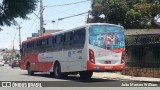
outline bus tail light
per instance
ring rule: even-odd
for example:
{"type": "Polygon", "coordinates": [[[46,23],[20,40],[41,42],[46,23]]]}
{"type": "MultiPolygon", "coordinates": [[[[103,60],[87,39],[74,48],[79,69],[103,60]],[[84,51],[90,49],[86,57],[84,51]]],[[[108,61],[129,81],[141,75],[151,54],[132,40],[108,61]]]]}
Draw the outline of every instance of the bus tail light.
{"type": "Polygon", "coordinates": [[[126,58],[125,57],[125,52],[122,52],[121,63],[124,63],[126,58]]]}
{"type": "Polygon", "coordinates": [[[94,51],[90,49],[89,50],[89,58],[90,62],[95,63],[94,51]]]}

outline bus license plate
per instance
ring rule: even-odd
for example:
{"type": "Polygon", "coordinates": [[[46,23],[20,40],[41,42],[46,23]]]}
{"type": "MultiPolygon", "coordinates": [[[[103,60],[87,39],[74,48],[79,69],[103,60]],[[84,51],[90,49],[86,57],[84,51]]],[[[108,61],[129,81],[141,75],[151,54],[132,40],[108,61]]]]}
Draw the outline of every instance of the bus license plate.
{"type": "Polygon", "coordinates": [[[105,61],[105,64],[111,64],[111,61],[105,61]]]}

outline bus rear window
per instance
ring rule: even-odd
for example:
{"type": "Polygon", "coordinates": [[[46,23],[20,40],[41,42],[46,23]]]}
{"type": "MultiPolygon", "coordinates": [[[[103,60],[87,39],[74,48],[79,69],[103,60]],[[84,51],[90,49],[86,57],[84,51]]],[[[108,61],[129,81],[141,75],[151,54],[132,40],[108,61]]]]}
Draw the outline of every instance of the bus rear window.
{"type": "Polygon", "coordinates": [[[124,47],[124,32],[123,28],[119,26],[109,25],[94,25],[90,27],[89,34],[89,44],[102,48],[107,49],[122,48],[124,47]]]}

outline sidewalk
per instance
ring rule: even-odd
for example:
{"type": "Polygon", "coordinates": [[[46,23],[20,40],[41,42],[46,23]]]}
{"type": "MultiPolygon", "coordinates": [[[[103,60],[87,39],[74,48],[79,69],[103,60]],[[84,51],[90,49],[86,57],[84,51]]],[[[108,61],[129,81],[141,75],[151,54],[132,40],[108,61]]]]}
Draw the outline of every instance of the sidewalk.
{"type": "Polygon", "coordinates": [[[157,83],[160,83],[160,78],[156,78],[146,77],[137,77],[131,76],[123,75],[122,76],[120,72],[111,72],[113,73],[107,72],[94,72],[93,77],[94,78],[100,78],[107,79],[111,80],[109,79],[114,80],[129,81],[127,80],[141,81],[152,82],[155,83],[153,82],[157,83]]]}

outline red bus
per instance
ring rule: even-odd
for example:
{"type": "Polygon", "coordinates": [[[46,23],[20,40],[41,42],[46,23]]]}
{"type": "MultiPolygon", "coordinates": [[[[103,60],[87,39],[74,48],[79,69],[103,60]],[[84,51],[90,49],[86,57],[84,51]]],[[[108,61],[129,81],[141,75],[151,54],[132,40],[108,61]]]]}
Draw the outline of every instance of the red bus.
{"type": "Polygon", "coordinates": [[[124,29],[122,26],[104,23],[94,23],[90,24],[87,24],[83,26],[76,28],[62,31],[47,35],[36,37],[22,42],[21,55],[22,53],[21,69],[23,70],[27,70],[29,75],[33,75],[36,72],[49,72],[57,78],[61,78],[69,75],[70,74],[80,74],[81,79],[82,78],[91,78],[93,73],[93,72],[106,71],[120,71],[124,69],[125,67],[125,53],[124,55],[125,50],[124,33],[124,29]]]}

